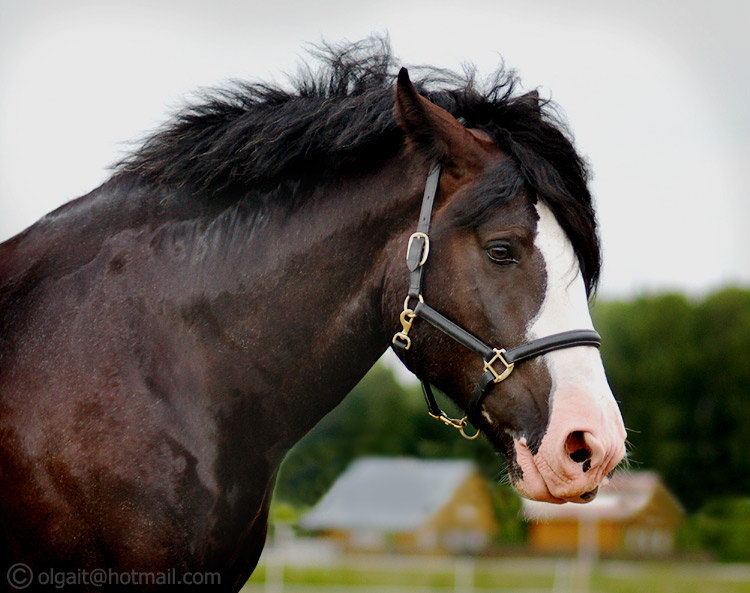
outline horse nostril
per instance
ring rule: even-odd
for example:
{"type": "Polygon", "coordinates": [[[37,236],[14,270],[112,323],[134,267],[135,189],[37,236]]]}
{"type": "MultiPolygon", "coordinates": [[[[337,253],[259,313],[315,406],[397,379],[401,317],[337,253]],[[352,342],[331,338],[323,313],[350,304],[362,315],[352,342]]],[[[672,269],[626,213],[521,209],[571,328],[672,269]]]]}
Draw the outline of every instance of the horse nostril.
{"type": "MultiPolygon", "coordinates": [[[[586,443],[584,435],[582,431],[574,431],[567,436],[566,443],[566,452],[570,458],[572,460],[577,463],[585,462],[591,458],[591,452],[586,443]]],[[[588,467],[583,470],[587,471],[588,467]]],[[[590,460],[588,464],[590,468],[590,460]]]]}
{"type": "Polygon", "coordinates": [[[568,455],[574,461],[579,463],[588,460],[590,456],[590,452],[586,449],[579,449],[568,455]]]}

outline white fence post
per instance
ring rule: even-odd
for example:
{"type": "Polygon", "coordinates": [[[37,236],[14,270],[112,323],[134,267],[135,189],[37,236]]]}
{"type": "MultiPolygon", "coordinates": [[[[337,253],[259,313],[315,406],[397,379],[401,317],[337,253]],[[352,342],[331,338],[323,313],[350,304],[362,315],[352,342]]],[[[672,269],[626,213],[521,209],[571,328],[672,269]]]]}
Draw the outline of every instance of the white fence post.
{"type": "Polygon", "coordinates": [[[474,589],[475,563],[473,558],[466,556],[461,556],[456,559],[454,567],[454,577],[455,593],[473,593],[474,589]]]}
{"type": "Polygon", "coordinates": [[[281,554],[274,554],[273,557],[267,559],[266,566],[265,584],[264,591],[266,593],[283,593],[284,585],[284,562],[281,554]]]}

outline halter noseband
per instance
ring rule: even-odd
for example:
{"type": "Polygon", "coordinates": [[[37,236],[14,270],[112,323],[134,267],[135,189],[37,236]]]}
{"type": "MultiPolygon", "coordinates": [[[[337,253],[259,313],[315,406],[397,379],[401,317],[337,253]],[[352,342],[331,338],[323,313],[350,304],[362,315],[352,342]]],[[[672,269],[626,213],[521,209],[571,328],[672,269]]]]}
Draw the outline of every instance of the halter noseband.
{"type": "Polygon", "coordinates": [[[600,346],[601,339],[598,333],[592,330],[574,330],[553,334],[509,349],[493,348],[425,303],[422,293],[423,271],[430,252],[429,231],[432,211],[440,174],[440,165],[436,164],[431,168],[426,182],[417,230],[410,236],[407,248],[406,260],[410,273],[409,289],[400,318],[402,329],[393,336],[393,345],[403,351],[409,350],[412,343],[409,332],[415,319],[421,318],[453,339],[482,357],[484,362],[484,371],[478,380],[471,400],[466,410],[467,415],[460,419],[452,419],[438,406],[429,383],[419,376],[429,415],[451,427],[458,429],[465,438],[472,440],[479,436],[479,431],[469,437],[465,432],[468,417],[476,418],[482,401],[489,391],[491,386],[504,380],[512,373],[515,364],[555,350],[577,346],[600,346]],[[415,307],[409,307],[412,300],[416,302],[415,307]]]}

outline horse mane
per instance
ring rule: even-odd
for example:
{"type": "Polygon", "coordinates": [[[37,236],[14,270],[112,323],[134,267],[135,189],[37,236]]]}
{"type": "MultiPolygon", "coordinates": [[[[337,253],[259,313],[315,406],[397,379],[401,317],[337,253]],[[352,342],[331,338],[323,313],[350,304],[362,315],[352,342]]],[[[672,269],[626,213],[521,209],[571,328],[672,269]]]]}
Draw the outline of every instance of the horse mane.
{"type": "MultiPolygon", "coordinates": [[[[352,175],[373,169],[397,153],[403,147],[403,135],[393,115],[395,81],[398,69],[387,38],[373,37],[358,42],[339,45],[325,44],[310,50],[320,67],[303,66],[289,88],[263,83],[234,82],[227,88],[203,92],[196,103],[183,109],[115,166],[116,175],[134,174],[146,183],[171,186],[208,197],[232,194],[242,197],[285,194],[291,203],[305,199],[300,187],[318,185],[343,174],[352,175]],[[277,192],[273,188],[293,184],[291,191],[277,192]]],[[[596,286],[600,271],[600,250],[592,201],[587,185],[587,165],[574,148],[569,132],[558,116],[553,103],[539,99],[536,93],[517,95],[518,77],[501,66],[487,81],[479,82],[474,67],[466,67],[462,74],[430,67],[409,68],[416,90],[469,126],[486,131],[500,147],[513,158],[527,185],[549,205],[572,242],[590,291],[596,286]]]]}

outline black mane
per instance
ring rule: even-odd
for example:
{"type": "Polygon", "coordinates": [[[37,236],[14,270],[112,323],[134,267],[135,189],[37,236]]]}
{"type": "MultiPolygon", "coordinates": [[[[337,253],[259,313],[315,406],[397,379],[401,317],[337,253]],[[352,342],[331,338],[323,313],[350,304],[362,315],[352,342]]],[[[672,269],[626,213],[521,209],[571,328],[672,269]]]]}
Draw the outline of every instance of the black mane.
{"type": "MultiPolygon", "coordinates": [[[[403,136],[393,116],[395,79],[398,69],[386,39],[375,38],[340,46],[325,45],[312,52],[323,65],[317,72],[308,66],[292,83],[292,90],[261,83],[234,83],[232,88],[203,94],[201,102],[185,109],[116,166],[118,174],[133,173],[148,183],[169,185],[210,197],[229,192],[241,195],[265,193],[283,183],[320,184],[345,172],[352,174],[372,169],[401,150],[403,136]]],[[[595,287],[600,271],[600,250],[591,198],[587,185],[587,166],[575,150],[565,126],[557,119],[552,103],[538,99],[535,93],[515,95],[517,80],[514,73],[499,69],[486,85],[478,82],[473,68],[461,75],[441,69],[422,67],[409,69],[416,88],[425,96],[471,127],[485,130],[516,162],[527,184],[549,205],[572,241],[589,289],[595,287]]],[[[297,200],[300,192],[292,192],[297,200]]]]}

